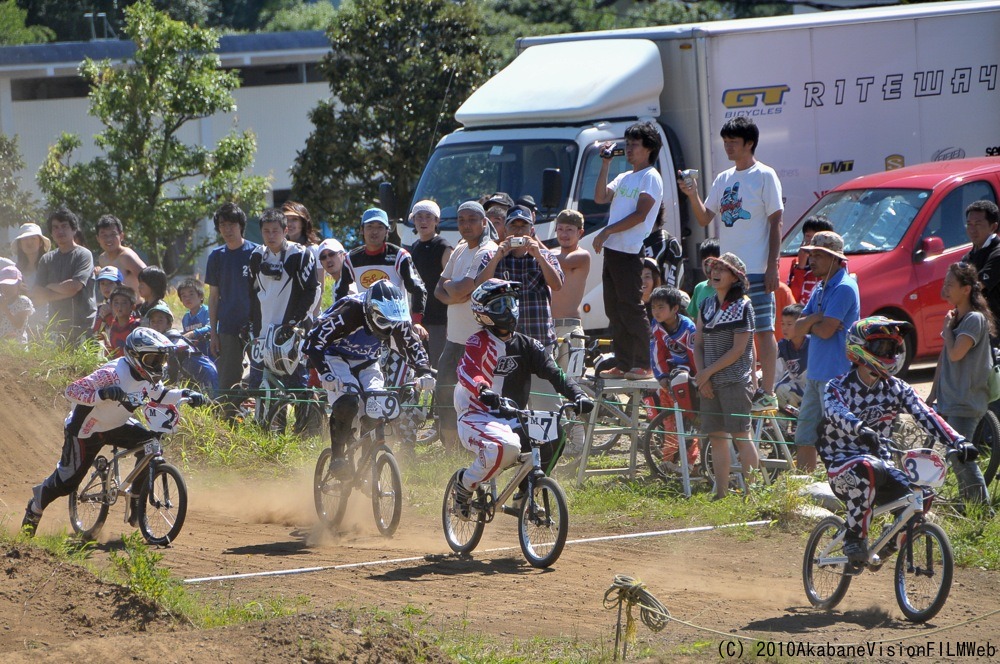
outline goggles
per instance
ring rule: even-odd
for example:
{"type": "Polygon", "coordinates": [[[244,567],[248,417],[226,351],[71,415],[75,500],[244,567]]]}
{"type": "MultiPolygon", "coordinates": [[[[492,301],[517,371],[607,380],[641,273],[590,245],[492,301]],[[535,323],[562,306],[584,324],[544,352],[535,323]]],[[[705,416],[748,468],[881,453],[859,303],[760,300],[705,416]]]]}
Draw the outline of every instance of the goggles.
{"type": "Polygon", "coordinates": [[[139,362],[142,367],[154,371],[162,369],[167,362],[168,357],[166,352],[147,352],[139,355],[139,362]]]}
{"type": "Polygon", "coordinates": [[[513,313],[517,313],[518,309],[518,298],[512,295],[504,295],[491,301],[483,307],[486,312],[497,315],[502,315],[509,312],[513,313]]]}
{"type": "Polygon", "coordinates": [[[865,344],[865,349],[873,355],[882,358],[895,358],[899,351],[900,344],[898,339],[891,337],[880,337],[882,338],[869,339],[865,344]]]}

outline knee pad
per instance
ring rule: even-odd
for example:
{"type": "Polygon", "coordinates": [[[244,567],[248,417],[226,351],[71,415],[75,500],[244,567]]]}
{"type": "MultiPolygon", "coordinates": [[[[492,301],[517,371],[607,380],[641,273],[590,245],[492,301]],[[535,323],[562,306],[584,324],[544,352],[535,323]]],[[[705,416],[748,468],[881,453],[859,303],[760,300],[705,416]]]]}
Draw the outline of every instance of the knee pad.
{"type": "Polygon", "coordinates": [[[692,416],[696,408],[694,397],[695,392],[688,372],[675,370],[671,372],[670,377],[671,392],[676,406],[683,411],[686,417],[692,416]]]}

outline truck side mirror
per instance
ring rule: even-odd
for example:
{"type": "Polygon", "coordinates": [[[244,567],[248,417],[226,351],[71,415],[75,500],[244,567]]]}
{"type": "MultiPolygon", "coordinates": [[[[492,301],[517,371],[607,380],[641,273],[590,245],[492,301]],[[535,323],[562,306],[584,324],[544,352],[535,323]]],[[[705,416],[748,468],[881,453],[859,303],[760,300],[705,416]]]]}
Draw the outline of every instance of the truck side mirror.
{"type": "Polygon", "coordinates": [[[542,194],[541,207],[544,209],[555,209],[561,207],[563,186],[562,177],[560,169],[554,168],[545,168],[542,173],[542,194]]]}
{"type": "Polygon", "coordinates": [[[922,238],[919,248],[915,253],[915,258],[918,263],[928,258],[942,254],[945,248],[942,238],[934,236],[922,238]]]}
{"type": "Polygon", "coordinates": [[[386,212],[390,220],[394,222],[397,218],[396,203],[396,199],[393,186],[390,182],[380,182],[378,191],[379,206],[386,212]]]}

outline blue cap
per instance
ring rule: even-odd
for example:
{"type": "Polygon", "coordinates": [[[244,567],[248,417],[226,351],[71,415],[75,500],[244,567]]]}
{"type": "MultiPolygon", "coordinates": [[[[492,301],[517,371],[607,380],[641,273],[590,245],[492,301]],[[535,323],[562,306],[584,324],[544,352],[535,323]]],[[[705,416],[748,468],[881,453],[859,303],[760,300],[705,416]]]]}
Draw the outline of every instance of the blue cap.
{"type": "Polygon", "coordinates": [[[112,266],[108,266],[101,269],[98,273],[96,280],[104,280],[113,281],[119,283],[123,283],[123,276],[118,268],[112,266]]]}
{"type": "Polygon", "coordinates": [[[517,206],[509,210],[504,224],[509,224],[515,221],[523,221],[530,225],[534,223],[530,210],[522,206],[517,206]]]}
{"type": "Polygon", "coordinates": [[[380,222],[388,229],[390,226],[389,220],[386,212],[379,208],[370,208],[363,213],[361,223],[364,224],[374,222],[380,222]]]}

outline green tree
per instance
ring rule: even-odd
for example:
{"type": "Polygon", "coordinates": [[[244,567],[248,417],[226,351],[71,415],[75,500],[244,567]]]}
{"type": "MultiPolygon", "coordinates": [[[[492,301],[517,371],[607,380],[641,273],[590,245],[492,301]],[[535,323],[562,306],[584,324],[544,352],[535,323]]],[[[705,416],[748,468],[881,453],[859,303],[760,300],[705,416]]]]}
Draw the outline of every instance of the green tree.
{"type": "Polygon", "coordinates": [[[473,89],[493,72],[494,55],[480,38],[483,17],[477,5],[440,0],[358,0],[340,9],[329,34],[334,50],[323,63],[333,100],[321,102],[309,115],[315,127],[293,166],[293,195],[336,226],[354,226],[362,210],[371,204],[379,181],[393,181],[399,201],[408,202],[430,151],[439,136],[455,128],[454,111],[473,89]]]}
{"type": "Polygon", "coordinates": [[[0,4],[0,45],[17,45],[33,43],[43,43],[55,39],[55,33],[49,28],[37,25],[26,26],[27,14],[26,10],[19,8],[15,0],[3,0],[0,4]]]}
{"type": "Polygon", "coordinates": [[[327,30],[333,22],[337,10],[333,3],[328,0],[318,0],[314,2],[303,2],[299,0],[286,0],[274,8],[265,8],[260,17],[263,31],[270,32],[308,30],[327,30]]]}
{"type": "MultiPolygon", "coordinates": [[[[252,164],[257,145],[252,132],[229,132],[214,148],[182,142],[181,135],[189,122],[236,110],[232,91],[238,87],[237,73],[220,71],[218,57],[214,52],[219,40],[214,32],[180,23],[155,10],[148,0],[127,8],[125,32],[137,45],[133,61],[122,63],[84,61],[80,71],[90,85],[90,111],[105,127],[93,140],[104,154],[86,163],[74,163],[73,156],[82,143],[76,135],[64,134],[52,147],[38,174],[38,182],[50,205],[65,203],[91,223],[107,212],[120,218],[136,246],[147,253],[149,262],[162,265],[167,248],[179,239],[189,237],[193,227],[223,201],[236,201],[250,212],[261,208],[268,185],[265,178],[244,175],[252,164]]],[[[187,245],[182,260],[201,248],[187,245]]]]}
{"type": "Polygon", "coordinates": [[[0,227],[17,226],[24,223],[37,221],[38,215],[37,202],[32,194],[21,189],[20,176],[16,175],[26,166],[18,147],[16,137],[10,138],[0,132],[0,227]]]}

